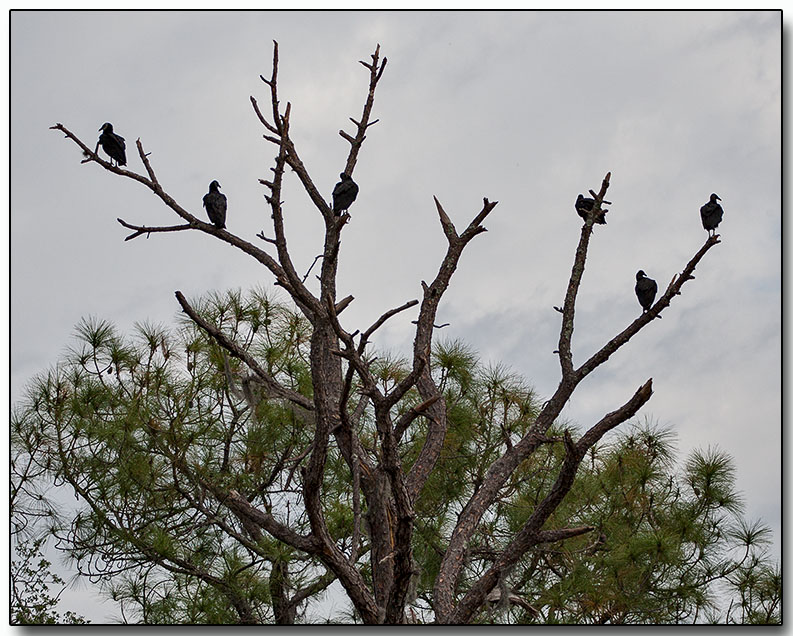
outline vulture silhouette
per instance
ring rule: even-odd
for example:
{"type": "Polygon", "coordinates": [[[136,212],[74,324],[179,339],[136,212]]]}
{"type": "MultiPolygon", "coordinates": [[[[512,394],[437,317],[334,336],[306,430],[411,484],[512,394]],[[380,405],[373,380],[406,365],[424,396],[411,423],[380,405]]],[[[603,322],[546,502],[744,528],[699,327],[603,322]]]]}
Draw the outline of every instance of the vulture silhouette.
{"type": "Polygon", "coordinates": [[[723,210],[721,206],[717,201],[721,200],[717,194],[714,193],[710,195],[710,200],[700,208],[700,211],[703,228],[707,230],[710,236],[715,235],[715,230],[723,219],[723,210]]]}
{"type": "Polygon", "coordinates": [[[645,312],[649,310],[653,303],[657,292],[657,285],[655,280],[648,278],[643,270],[639,270],[636,275],[636,279],[635,292],[639,302],[645,312]]]}
{"type": "Polygon", "coordinates": [[[333,209],[336,216],[340,216],[343,212],[347,210],[356,198],[359,190],[358,185],[354,182],[350,176],[345,173],[340,174],[341,181],[336,184],[332,193],[333,199],[333,209]]]}
{"type": "Polygon", "coordinates": [[[102,133],[99,138],[98,142],[106,154],[111,157],[111,165],[115,159],[117,165],[121,166],[126,165],[125,144],[124,138],[113,132],[113,127],[111,123],[106,123],[99,129],[102,133]]]}
{"type": "MultiPolygon", "coordinates": [[[[582,219],[586,220],[587,216],[594,208],[595,200],[591,198],[586,198],[581,194],[579,194],[575,203],[575,208],[577,212],[582,219]]],[[[600,209],[594,223],[602,224],[606,224],[605,213],[608,211],[600,209]]]]}
{"type": "Polygon", "coordinates": [[[225,224],[227,207],[227,199],[225,195],[219,192],[220,184],[214,179],[209,186],[209,192],[203,198],[203,204],[206,209],[209,219],[217,228],[221,229],[225,228],[225,224]]]}

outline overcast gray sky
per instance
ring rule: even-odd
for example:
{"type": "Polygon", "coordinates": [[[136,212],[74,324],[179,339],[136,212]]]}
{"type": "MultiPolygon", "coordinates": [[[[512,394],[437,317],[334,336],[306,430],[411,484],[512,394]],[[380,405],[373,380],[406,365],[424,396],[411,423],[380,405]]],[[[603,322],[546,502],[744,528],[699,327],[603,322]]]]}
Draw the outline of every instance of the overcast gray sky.
{"type": "MultiPolygon", "coordinates": [[[[174,225],[179,219],[142,186],[81,161],[78,147],[48,127],[60,121],[92,147],[107,120],[127,139],[129,169],[145,172],[133,146],[139,136],[165,190],[202,219],[201,197],[215,178],[229,199],[228,230],[255,243],[258,231],[273,232],[259,179],[268,177],[275,154],[250,106],[250,94],[267,104],[269,92],[258,76],[270,77],[273,38],[280,43],[279,97],[292,103],[291,132],[314,181],[329,197],[350,147],[337,133],[360,116],[369,76],[357,60],[367,60],[378,42],[388,61],[372,114],[381,121],[370,129],[354,176],[361,189],[343,238],[338,293],[357,298],[341,317],[348,331],[366,327],[384,311],[421,295],[420,281],[433,278],[446,246],[431,196],[437,196],[458,228],[466,226],[486,197],[499,203],[465,254],[439,312],[443,337],[465,339],[486,361],[507,363],[548,397],[560,380],[556,349],[561,305],[582,223],[572,207],[578,193],[598,189],[605,172],[612,171],[608,225],[596,227],[577,307],[574,356],[580,362],[633,320],[641,311],[633,292],[636,271],[643,268],[662,290],[707,239],[697,211],[713,191],[723,198],[722,243],[710,251],[668,310],[582,384],[562,416],[588,427],[652,376],[655,395],[640,413],[676,430],[680,454],[715,446],[734,456],[748,516],[771,524],[779,554],[781,515],[781,13],[771,12],[14,12],[11,21],[11,399],[17,399],[26,381],[61,357],[81,316],[103,317],[127,331],[137,320],[174,324],[177,288],[189,297],[213,290],[271,284],[271,275],[251,258],[204,234],[184,232],[123,241],[128,232],[115,219],[147,225],[174,225]]],[[[304,272],[322,248],[318,214],[291,174],[284,193],[286,227],[294,262],[304,272]]],[[[415,311],[396,317],[378,332],[376,347],[408,353],[415,311]]]]}

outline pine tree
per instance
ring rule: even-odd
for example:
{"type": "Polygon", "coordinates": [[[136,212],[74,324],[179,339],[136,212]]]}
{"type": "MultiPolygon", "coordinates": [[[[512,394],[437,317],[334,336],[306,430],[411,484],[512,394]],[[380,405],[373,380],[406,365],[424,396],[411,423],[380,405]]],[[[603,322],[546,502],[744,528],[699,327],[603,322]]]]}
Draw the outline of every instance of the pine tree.
{"type": "MultiPolygon", "coordinates": [[[[763,555],[724,570],[703,524],[737,511],[724,461],[704,454],[691,476],[717,472],[680,496],[657,485],[653,477],[665,467],[659,458],[639,471],[642,460],[629,448],[606,452],[607,434],[634,418],[652,396],[652,379],[624,392],[628,399],[584,431],[563,428],[558,418],[581,382],[670,306],[719,236],[710,236],[651,306],[583,362],[572,359],[575,312],[594,224],[601,217],[612,174],[606,174],[584,218],[562,307],[557,349],[561,377],[557,389],[544,401],[505,368],[483,368],[464,344],[437,341],[437,310],[464,253],[498,203],[487,198],[466,228],[459,230],[437,197],[434,205],[447,246],[434,279],[421,282],[421,297],[384,311],[369,327],[352,328],[342,315],[354,297],[338,298],[336,281],[342,235],[351,217],[347,211],[337,216],[299,155],[291,131],[291,104],[278,94],[278,47],[275,43],[266,116],[253,96],[250,100],[267,142],[278,148],[271,177],[263,179],[273,234],[259,233],[260,245],[195,217],[163,188],[140,139],[135,143],[144,174],[105,161],[62,124],[52,126],[80,147],[86,162],[142,185],[182,220],[179,225],[155,226],[118,220],[132,232],[125,238],[195,231],[245,253],[263,266],[290,303],[276,302],[264,292],[219,294],[199,300],[174,293],[186,317],[178,333],[144,323],[129,338],[102,321],[86,321],[77,328],[81,345],[60,365],[36,380],[12,424],[23,443],[36,431],[45,441],[36,449],[42,471],[74,492],[83,505],[61,532],[62,542],[84,570],[105,581],[110,592],[148,622],[290,623],[300,619],[307,603],[337,581],[352,605],[350,619],[370,624],[415,622],[462,623],[504,620],[558,622],[697,621],[714,607],[698,573],[739,586],[743,595],[728,615],[747,620],[777,616],[772,578],[759,575],[763,555]],[[322,251],[303,276],[289,251],[285,228],[284,179],[297,178],[325,230],[322,251]],[[412,351],[404,359],[373,350],[370,338],[387,321],[415,306],[418,310],[412,351]],[[604,544],[609,550],[611,579],[583,575],[604,544]],[[655,585],[685,593],[679,607],[651,599],[655,585]],[[675,558],[681,572],[648,568],[675,558]],[[317,284],[305,282],[318,263],[317,284]],[[602,481],[620,490],[598,491],[602,481]]],[[[378,46],[367,63],[368,91],[353,134],[339,131],[350,147],[342,173],[352,178],[371,125],[375,93],[387,65],[378,46]]],[[[722,549],[741,536],[737,530],[719,538],[722,549]]],[[[764,532],[750,526],[751,545],[758,546],[764,532]]]]}
{"type": "MultiPolygon", "coordinates": [[[[302,498],[302,476],[312,444],[312,413],[287,400],[265,396],[268,389],[191,320],[184,318],[175,331],[142,323],[126,338],[107,322],[88,319],[77,326],[77,344],[57,366],[34,380],[11,420],[14,458],[28,457],[25,489],[43,492],[50,479],[72,486],[81,504],[61,521],[48,514],[49,528],[83,571],[97,577],[128,619],[156,624],[318,621],[322,596],[336,577],[309,549],[301,550],[261,530],[268,515],[299,537],[311,531],[302,498]]],[[[590,448],[566,497],[549,518],[550,530],[503,575],[472,620],[476,622],[579,623],[779,622],[780,580],[762,549],[769,530],[743,521],[730,458],[716,451],[694,452],[678,475],[671,431],[634,423],[629,431],[590,448]]],[[[502,366],[482,366],[475,352],[459,341],[440,341],[431,355],[435,377],[447,407],[449,426],[439,458],[415,506],[412,573],[407,589],[408,616],[417,623],[432,620],[434,585],[458,513],[481,486],[492,463],[527,434],[542,404],[527,382],[502,366]]],[[[309,399],[313,395],[309,369],[310,327],[298,312],[263,292],[214,294],[196,303],[201,315],[258,360],[282,385],[309,399]]],[[[465,550],[460,594],[504,551],[547,495],[566,459],[564,429],[553,426],[535,455],[513,473],[465,550]]],[[[354,474],[338,449],[330,449],[323,477],[321,503],[332,539],[370,577],[369,515],[354,474]]],[[[378,440],[373,411],[362,394],[352,410],[359,410],[358,444],[366,457],[377,452],[378,440]]],[[[382,355],[371,364],[372,375],[384,390],[410,374],[407,360],[382,355]]],[[[421,453],[430,427],[419,419],[401,436],[400,453],[406,467],[421,453]]],[[[396,408],[400,417],[420,405],[421,396],[413,390],[396,408]]],[[[36,521],[21,507],[14,519],[36,521]]],[[[47,509],[48,499],[39,497],[39,509],[47,509]]],[[[37,622],[28,612],[18,621],[37,622]]]]}

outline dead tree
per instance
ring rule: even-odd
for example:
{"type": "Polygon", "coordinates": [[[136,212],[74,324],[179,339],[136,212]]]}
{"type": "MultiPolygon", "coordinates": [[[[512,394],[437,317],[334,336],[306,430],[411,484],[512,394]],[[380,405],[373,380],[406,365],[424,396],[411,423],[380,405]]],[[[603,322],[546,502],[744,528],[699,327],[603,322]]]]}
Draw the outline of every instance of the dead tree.
{"type": "MultiPolygon", "coordinates": [[[[317,559],[340,581],[364,623],[404,623],[415,566],[412,552],[415,503],[439,457],[447,431],[446,404],[433,376],[430,357],[437,310],[467,244],[487,229],[482,225],[497,203],[484,198],[481,209],[461,232],[436,198],[435,207],[448,245],[435,277],[429,284],[421,280],[422,295],[384,313],[363,331],[345,328],[339,315],[353,298],[337,299],[336,278],[341,235],[350,215],[337,216],[313,181],[290,136],[290,102],[282,110],[278,92],[278,44],[274,43],[272,75],[261,80],[269,87],[269,112],[266,117],[254,96],[249,99],[264,130],[264,138],[279,150],[269,179],[262,179],[273,222],[273,238],[259,233],[267,251],[225,229],[196,218],[174,200],[161,185],[139,138],[135,143],[146,175],[106,162],[63,125],[53,125],[82,149],[85,163],[96,163],[109,172],[140,182],[162,200],[184,223],[168,226],[149,226],[117,221],[132,232],[125,240],[155,233],[193,230],[203,232],[246,253],[266,267],[312,325],[310,356],[313,395],[311,399],[281,384],[255,359],[197,312],[179,290],[175,295],[183,311],[221,347],[244,363],[271,399],[281,399],[310,414],[314,427],[313,442],[301,468],[303,500],[311,531],[300,535],[269,512],[251,504],[243,495],[203,479],[202,486],[233,513],[252,536],[262,532],[317,559]],[[321,259],[318,295],[309,291],[291,258],[284,229],[281,190],[286,167],[296,175],[325,225],[324,249],[311,266],[321,259]],[[387,391],[373,377],[366,351],[372,334],[390,318],[419,304],[409,373],[387,391]],[[321,497],[323,473],[331,443],[336,445],[352,475],[355,528],[349,552],[343,552],[328,531],[321,497]],[[399,450],[400,439],[417,418],[425,418],[428,432],[416,460],[406,469],[399,450]],[[362,448],[357,435],[365,405],[373,411],[378,441],[375,454],[362,448]],[[398,415],[395,407],[409,391],[419,393],[420,403],[398,415]],[[362,559],[368,559],[372,584],[363,576],[362,559]],[[353,405],[355,390],[365,397],[353,405]],[[361,548],[363,534],[367,534],[367,550],[361,548]],[[361,496],[365,505],[365,525],[362,521],[361,496]]],[[[652,395],[652,379],[648,380],[622,405],[606,415],[575,441],[569,433],[564,435],[565,460],[551,489],[506,548],[492,557],[491,566],[461,594],[457,591],[466,547],[510,474],[549,438],[545,435],[581,381],[669,306],[706,252],[720,240],[711,236],[653,306],[576,367],[571,349],[575,318],[575,308],[594,223],[609,186],[610,172],[597,193],[589,190],[596,203],[582,227],[563,307],[558,349],[562,380],[526,434],[492,463],[484,479],[465,505],[449,538],[432,593],[436,623],[467,623],[484,607],[505,573],[534,546],[591,532],[593,527],[545,528],[546,521],[569,491],[583,456],[604,434],[632,417],[652,395]]],[[[338,132],[351,145],[343,172],[352,176],[368,129],[379,120],[371,120],[375,91],[387,64],[378,45],[369,62],[361,62],[369,74],[368,94],[359,120],[352,119],[354,133],[338,132]]],[[[278,579],[280,586],[288,577],[288,571],[278,579]]]]}

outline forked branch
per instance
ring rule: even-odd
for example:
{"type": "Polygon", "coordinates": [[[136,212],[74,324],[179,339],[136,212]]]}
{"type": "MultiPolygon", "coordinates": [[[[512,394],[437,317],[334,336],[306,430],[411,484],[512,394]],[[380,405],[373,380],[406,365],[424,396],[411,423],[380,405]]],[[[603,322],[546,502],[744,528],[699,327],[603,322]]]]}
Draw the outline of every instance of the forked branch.
{"type": "Polygon", "coordinates": [[[279,111],[279,103],[277,82],[278,74],[278,43],[274,40],[272,77],[268,80],[261,76],[262,81],[269,86],[273,124],[266,120],[259,107],[257,101],[252,95],[250,98],[254,111],[258,119],[271,135],[264,134],[264,138],[279,147],[279,155],[283,154],[285,163],[295,172],[315,206],[325,218],[328,223],[333,219],[333,212],[312,180],[305,166],[300,159],[293,142],[289,135],[288,124],[288,116],[289,104],[287,104],[287,114],[282,116],[279,111]]]}
{"type": "MultiPolygon", "coordinates": [[[[194,229],[213,235],[245,252],[267,267],[276,278],[277,283],[289,291],[290,285],[284,271],[277,261],[261,249],[229,232],[218,228],[197,218],[177,203],[161,186],[154,175],[154,171],[140,141],[136,142],[141,158],[151,178],[113,165],[102,159],[66,127],[59,123],[50,128],[61,132],[81,148],[87,161],[94,162],[110,172],[135,180],[148,188],[181,218],[187,222],[187,226],[169,226],[158,228],[131,224],[119,219],[122,226],[135,230],[134,234],[127,236],[125,240],[130,240],[139,236],[156,232],[170,232],[185,229],[194,229]]],[[[301,307],[305,307],[299,296],[296,300],[301,307]]]]}
{"type": "Polygon", "coordinates": [[[710,236],[685,267],[683,271],[679,276],[675,275],[664,293],[647,312],[642,314],[579,367],[575,372],[575,382],[579,382],[630,340],[636,333],[660,314],[663,310],[669,306],[673,298],[681,293],[682,286],[688,281],[694,279],[693,272],[708,250],[720,242],[718,235],[710,236]]]}
{"type": "MultiPolygon", "coordinates": [[[[477,235],[486,230],[481,224],[498,203],[484,198],[482,208],[462,234],[458,235],[451,221],[436,198],[436,205],[448,242],[447,252],[432,283],[428,285],[422,281],[424,294],[419,313],[414,341],[413,366],[409,378],[418,391],[421,398],[426,405],[426,416],[429,421],[429,428],[423,445],[406,479],[406,487],[411,501],[415,501],[425,484],[442,450],[447,428],[446,409],[445,402],[439,398],[441,394],[432,376],[430,365],[431,348],[437,310],[441,299],[450,282],[465,246],[477,235]]],[[[394,395],[403,395],[409,387],[401,383],[394,395]]],[[[400,422],[400,429],[404,432],[405,422],[400,422]]]]}
{"type": "Polygon", "coordinates": [[[608,414],[592,427],[575,443],[567,431],[564,440],[566,450],[566,455],[556,480],[545,498],[538,504],[525,524],[481,578],[473,585],[444,622],[457,623],[469,622],[488,594],[497,584],[501,573],[511,568],[530,548],[539,543],[566,538],[589,531],[591,527],[581,528],[579,532],[549,531],[543,532],[541,528],[556,509],[572,487],[579,465],[591,446],[599,441],[605,433],[634,416],[652,395],[652,380],[650,379],[636,391],[632,398],[618,409],[608,414]]]}
{"type": "Polygon", "coordinates": [[[148,234],[160,232],[170,232],[193,229],[192,224],[186,224],[174,226],[137,226],[128,223],[117,217],[117,221],[123,226],[129,229],[135,230],[135,232],[127,236],[124,240],[128,241],[137,237],[143,234],[148,234]]]}
{"type": "MultiPolygon", "coordinates": [[[[687,280],[691,280],[694,268],[708,250],[718,242],[718,237],[711,237],[692,259],[679,277],[674,279],[665,293],[651,308],[605,345],[578,369],[573,369],[570,345],[573,328],[575,299],[584,269],[589,238],[595,214],[591,214],[584,224],[566,297],[560,339],[560,352],[562,359],[562,378],[556,391],[545,404],[528,431],[521,440],[494,462],[488,469],[482,485],[463,508],[442,561],[436,581],[434,598],[436,614],[443,622],[455,611],[453,594],[463,563],[463,552],[477,528],[482,517],[496,499],[500,490],[520,463],[525,460],[542,444],[548,429],[560,414],[579,382],[618,349],[665,308],[687,280]]],[[[596,197],[602,201],[608,187],[609,173],[596,197]]],[[[636,399],[645,395],[648,400],[650,394],[639,391],[636,399]]]]}
{"type": "Polygon", "coordinates": [[[350,118],[357,128],[356,135],[352,137],[340,129],[339,134],[352,145],[350,149],[344,172],[352,177],[360,149],[365,137],[365,131],[380,120],[369,121],[373,107],[376,87],[385,69],[387,62],[387,58],[383,58],[381,63],[379,58],[380,52],[380,46],[378,43],[375,52],[371,55],[373,63],[359,62],[370,71],[369,90],[360,121],[350,118]]]}

